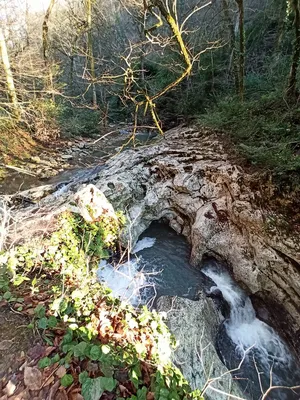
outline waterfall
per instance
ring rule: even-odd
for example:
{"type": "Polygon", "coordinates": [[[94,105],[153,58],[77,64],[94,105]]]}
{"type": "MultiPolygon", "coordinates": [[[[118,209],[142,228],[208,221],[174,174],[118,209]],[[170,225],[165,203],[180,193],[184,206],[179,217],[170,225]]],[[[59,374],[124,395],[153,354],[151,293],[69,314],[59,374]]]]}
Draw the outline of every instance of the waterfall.
{"type": "Polygon", "coordinates": [[[211,267],[206,267],[201,271],[212,280],[216,284],[217,288],[221,291],[225,301],[230,305],[230,318],[225,322],[227,334],[236,346],[237,350],[242,354],[250,348],[255,347],[261,354],[262,358],[267,362],[271,361],[282,362],[287,364],[291,361],[288,348],[276,332],[272,328],[262,321],[256,318],[256,314],[250,299],[238,286],[231,278],[228,272],[215,269],[211,267]]]}
{"type": "MultiPolygon", "coordinates": [[[[242,379],[248,376],[247,382],[244,386],[247,392],[252,394],[251,397],[255,399],[260,397],[262,391],[267,390],[270,385],[274,385],[293,386],[300,381],[297,362],[292,355],[288,347],[273,328],[257,318],[256,314],[250,299],[231,277],[226,269],[215,262],[209,262],[201,271],[214,282],[215,286],[211,287],[210,292],[218,291],[222,293],[223,299],[228,303],[230,310],[229,318],[225,320],[224,325],[226,334],[230,339],[233,346],[230,345],[224,336],[218,339],[221,346],[220,352],[224,362],[230,369],[237,367],[243,359],[243,365],[238,373],[236,374],[237,378],[242,379]]],[[[299,394],[295,394],[290,390],[276,390],[267,398],[280,400],[299,399],[299,394]]]]}

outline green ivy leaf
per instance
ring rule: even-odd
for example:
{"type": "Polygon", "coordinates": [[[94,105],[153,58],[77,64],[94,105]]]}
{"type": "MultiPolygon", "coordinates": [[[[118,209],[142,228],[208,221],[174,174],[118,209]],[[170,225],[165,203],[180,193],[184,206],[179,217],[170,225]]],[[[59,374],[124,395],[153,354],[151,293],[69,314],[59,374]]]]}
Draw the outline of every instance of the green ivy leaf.
{"type": "Polygon", "coordinates": [[[68,374],[65,375],[61,378],[60,382],[62,386],[66,387],[70,386],[73,382],[74,380],[72,375],[68,374]]]}
{"type": "Polygon", "coordinates": [[[100,347],[96,345],[93,345],[90,350],[90,352],[89,357],[93,360],[95,361],[100,359],[102,353],[100,347]]]}
{"type": "Polygon", "coordinates": [[[89,380],[89,376],[87,371],[85,371],[79,374],[79,381],[82,385],[88,378],[89,380]]]}
{"type": "Polygon", "coordinates": [[[169,390],[165,388],[161,388],[159,392],[159,399],[162,400],[168,400],[169,394],[169,390]]]}
{"type": "Polygon", "coordinates": [[[51,359],[51,363],[54,364],[58,362],[59,360],[60,362],[60,355],[59,354],[55,354],[55,356],[51,359]]]}
{"type": "Polygon", "coordinates": [[[102,395],[104,391],[110,391],[110,392],[115,389],[117,382],[116,380],[112,378],[99,377],[94,379],[88,378],[84,380],[82,387],[82,395],[84,398],[84,400],[99,400],[102,395]]]}
{"type": "Polygon", "coordinates": [[[14,286],[20,286],[24,281],[28,281],[31,280],[27,277],[21,275],[17,275],[14,280],[13,282],[14,286]]]}
{"type": "Polygon", "coordinates": [[[104,391],[108,391],[111,392],[115,389],[117,382],[116,380],[111,377],[100,377],[102,387],[104,391]]]}
{"type": "Polygon", "coordinates": [[[38,366],[38,367],[42,369],[47,367],[51,365],[51,359],[49,357],[46,357],[42,358],[40,361],[39,359],[38,366]]]}
{"type": "Polygon", "coordinates": [[[42,329],[46,329],[48,326],[48,319],[45,317],[44,317],[40,319],[38,323],[38,328],[42,329]]]}
{"type": "Polygon", "coordinates": [[[43,318],[45,315],[46,310],[45,307],[40,304],[35,308],[35,310],[34,311],[38,319],[39,318],[43,318]]]}
{"type": "Polygon", "coordinates": [[[89,378],[88,378],[83,382],[82,387],[82,395],[84,399],[85,400],[99,400],[102,395],[104,390],[102,389],[101,384],[100,378],[93,379],[89,378]]]}
{"type": "Polygon", "coordinates": [[[132,382],[137,389],[139,385],[139,377],[141,376],[141,372],[139,364],[137,364],[131,369],[130,374],[130,375],[132,382]]]}
{"type": "Polygon", "coordinates": [[[67,330],[69,331],[64,335],[62,343],[65,344],[72,342],[73,338],[73,332],[71,330],[67,330]]]}
{"type": "Polygon", "coordinates": [[[87,343],[82,341],[74,347],[74,356],[77,357],[82,357],[86,355],[86,352],[88,348],[88,344],[87,343]]]}
{"type": "Polygon", "coordinates": [[[48,324],[49,328],[53,328],[56,327],[58,322],[56,317],[52,316],[50,316],[48,320],[48,324]]]}
{"type": "Polygon", "coordinates": [[[10,299],[12,295],[10,291],[8,291],[4,293],[3,298],[7,300],[9,300],[10,299]]]}
{"type": "Polygon", "coordinates": [[[146,400],[148,391],[147,387],[143,386],[142,388],[137,391],[137,400],[146,400]]]}

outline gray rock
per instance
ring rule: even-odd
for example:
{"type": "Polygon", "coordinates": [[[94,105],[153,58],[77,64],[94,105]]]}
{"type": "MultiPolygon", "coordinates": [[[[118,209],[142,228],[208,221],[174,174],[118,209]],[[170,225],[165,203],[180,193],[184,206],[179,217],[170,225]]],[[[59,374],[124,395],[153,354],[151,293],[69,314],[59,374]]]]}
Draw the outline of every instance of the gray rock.
{"type": "Polygon", "coordinates": [[[71,160],[73,157],[73,155],[69,154],[63,154],[65,155],[61,155],[61,158],[64,160],[71,160]]]}
{"type": "Polygon", "coordinates": [[[172,356],[173,360],[190,384],[193,390],[198,389],[204,392],[205,398],[211,400],[224,400],[230,398],[229,394],[237,396],[241,399],[245,397],[227,369],[220,360],[215,349],[214,345],[220,320],[211,300],[206,298],[203,294],[199,294],[199,301],[192,301],[187,299],[171,297],[161,297],[158,301],[158,310],[161,312],[166,312],[167,317],[166,322],[172,334],[175,336],[178,346],[172,356]]]}
{"type": "Polygon", "coordinates": [[[204,129],[188,128],[176,128],[166,133],[163,139],[151,146],[125,151],[109,160],[103,170],[84,175],[60,191],[40,200],[39,205],[13,211],[17,228],[13,229],[8,241],[28,238],[29,226],[34,235],[39,233],[34,231],[49,218],[65,209],[76,193],[87,183],[92,182],[108,199],[113,205],[115,210],[121,209],[127,213],[128,223],[122,237],[124,246],[131,240],[133,246],[142,232],[155,220],[163,218],[171,222],[176,231],[185,234],[192,246],[191,261],[195,266],[200,263],[204,255],[212,255],[225,260],[230,267],[235,278],[249,293],[256,294],[266,302],[279,304],[282,309],[282,328],[289,326],[289,340],[294,340],[300,327],[300,238],[274,228],[273,232],[267,231],[265,222],[269,217],[269,211],[255,204],[254,199],[262,196],[260,192],[253,193],[251,189],[252,178],[239,167],[232,164],[223,150],[215,134],[204,129]]]}

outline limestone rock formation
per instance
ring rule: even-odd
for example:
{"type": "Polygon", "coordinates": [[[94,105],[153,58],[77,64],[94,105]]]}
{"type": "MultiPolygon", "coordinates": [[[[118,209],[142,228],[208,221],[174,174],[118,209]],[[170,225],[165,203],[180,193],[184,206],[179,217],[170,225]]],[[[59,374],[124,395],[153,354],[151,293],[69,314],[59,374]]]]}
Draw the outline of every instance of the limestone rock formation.
{"type": "Polygon", "coordinates": [[[206,399],[211,400],[224,400],[230,398],[229,394],[236,396],[239,398],[245,398],[240,389],[225,366],[221,362],[214,347],[217,332],[220,322],[211,300],[206,298],[202,293],[197,301],[192,301],[187,299],[171,297],[161,297],[158,301],[158,310],[168,313],[166,323],[176,339],[178,346],[172,357],[174,362],[181,370],[193,389],[199,389],[203,391],[206,399]]]}
{"type": "Polygon", "coordinates": [[[268,223],[274,216],[257,205],[262,194],[258,191],[254,193],[251,188],[251,176],[247,174],[239,167],[230,162],[215,134],[204,129],[190,128],[177,128],[166,133],[164,138],[150,146],[125,151],[109,160],[104,169],[91,171],[76,181],[64,185],[49,186],[41,189],[28,191],[6,199],[16,205],[13,214],[14,227],[10,233],[10,240],[15,242],[23,238],[31,231],[33,235],[50,229],[57,214],[68,207],[84,184],[94,184],[112,203],[116,210],[121,209],[125,211],[128,217],[127,229],[123,236],[124,246],[130,239],[132,246],[153,220],[164,218],[169,221],[170,226],[187,237],[192,246],[191,262],[197,267],[204,255],[211,255],[226,261],[234,277],[248,292],[262,299],[265,303],[276,304],[281,313],[277,322],[279,327],[285,328],[289,342],[298,347],[294,339],[300,331],[300,244],[299,237],[294,237],[275,228],[267,229],[268,223]],[[42,199],[43,193],[53,192],[42,199]],[[17,205],[22,201],[24,206],[17,205]]]}

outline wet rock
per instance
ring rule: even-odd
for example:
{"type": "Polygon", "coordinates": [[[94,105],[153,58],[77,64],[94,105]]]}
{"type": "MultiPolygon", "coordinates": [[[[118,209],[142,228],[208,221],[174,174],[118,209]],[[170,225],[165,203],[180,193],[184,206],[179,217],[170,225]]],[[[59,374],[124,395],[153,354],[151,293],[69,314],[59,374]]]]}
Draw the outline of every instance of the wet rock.
{"type": "Polygon", "coordinates": [[[291,341],[300,328],[300,241],[298,236],[275,229],[271,232],[266,230],[266,222],[270,216],[268,210],[256,205],[254,199],[263,196],[258,191],[254,193],[251,189],[253,178],[245,173],[241,168],[232,164],[222,148],[216,135],[208,130],[190,127],[174,129],[166,133],[163,139],[151,146],[133,150],[128,150],[109,160],[103,170],[94,172],[41,200],[38,205],[14,211],[14,220],[19,221],[9,240],[13,241],[25,236],[30,229],[47,226],[45,219],[52,218],[68,207],[78,192],[88,183],[92,182],[112,204],[114,209],[126,211],[129,223],[121,236],[125,247],[130,239],[133,246],[142,232],[155,220],[164,219],[169,221],[177,231],[186,235],[192,246],[191,261],[195,266],[200,264],[204,256],[210,255],[226,261],[237,282],[251,294],[259,293],[261,298],[269,304],[269,300],[280,303],[288,322],[291,341]]]}
{"type": "Polygon", "coordinates": [[[218,313],[215,309],[211,300],[206,298],[204,294],[199,294],[199,301],[192,301],[187,299],[171,297],[161,297],[158,301],[158,311],[165,312],[167,316],[166,323],[176,339],[178,346],[172,356],[174,362],[181,370],[184,376],[191,385],[192,389],[205,389],[205,397],[209,400],[223,400],[230,398],[230,394],[241,398],[245,398],[237,384],[233,380],[231,375],[220,360],[214,347],[218,328],[220,322],[218,313]],[[212,379],[211,383],[206,388],[207,380],[212,379]],[[221,390],[224,394],[219,393],[221,390]]]}

